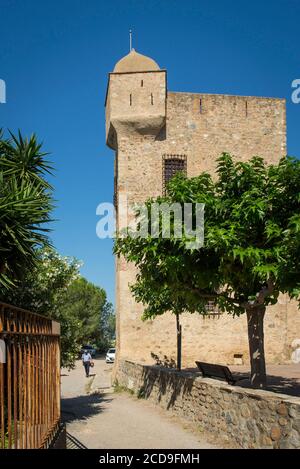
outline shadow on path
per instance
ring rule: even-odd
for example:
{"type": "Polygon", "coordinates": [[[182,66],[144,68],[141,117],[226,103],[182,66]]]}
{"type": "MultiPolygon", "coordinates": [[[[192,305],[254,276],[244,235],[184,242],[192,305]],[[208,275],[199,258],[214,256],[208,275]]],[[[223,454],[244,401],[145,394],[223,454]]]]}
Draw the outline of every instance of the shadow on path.
{"type": "Polygon", "coordinates": [[[66,398],[62,398],[61,405],[62,403],[62,419],[65,423],[69,423],[75,420],[86,420],[91,417],[103,412],[103,403],[111,402],[112,399],[107,398],[102,396],[98,394],[93,394],[89,395],[83,395],[74,397],[66,398]]]}
{"type": "Polygon", "coordinates": [[[87,447],[76,438],[74,436],[67,432],[66,435],[67,445],[67,449],[88,449],[87,447]]]}

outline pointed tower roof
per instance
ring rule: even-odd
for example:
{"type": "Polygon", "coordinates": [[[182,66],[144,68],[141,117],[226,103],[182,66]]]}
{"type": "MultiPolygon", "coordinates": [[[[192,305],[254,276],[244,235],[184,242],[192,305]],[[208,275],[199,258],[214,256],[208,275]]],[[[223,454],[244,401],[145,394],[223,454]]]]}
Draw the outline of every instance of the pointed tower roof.
{"type": "Polygon", "coordinates": [[[155,71],[160,69],[157,63],[152,59],[135,51],[136,50],[132,49],[129,54],[128,54],[117,62],[114,68],[114,73],[138,72],[155,71]]]}

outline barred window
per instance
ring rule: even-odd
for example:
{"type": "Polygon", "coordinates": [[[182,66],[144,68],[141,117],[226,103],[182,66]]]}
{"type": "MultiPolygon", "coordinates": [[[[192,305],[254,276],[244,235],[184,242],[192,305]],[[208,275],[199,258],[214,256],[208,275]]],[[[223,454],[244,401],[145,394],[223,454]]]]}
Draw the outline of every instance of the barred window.
{"type": "Polygon", "coordinates": [[[218,307],[215,303],[216,302],[209,300],[211,301],[208,301],[205,308],[206,310],[207,316],[212,317],[220,317],[221,313],[220,309],[218,307]]]}
{"type": "Polygon", "coordinates": [[[163,194],[166,194],[166,191],[167,185],[170,180],[175,174],[179,172],[183,172],[185,175],[187,171],[187,162],[186,155],[163,155],[163,194]]]}

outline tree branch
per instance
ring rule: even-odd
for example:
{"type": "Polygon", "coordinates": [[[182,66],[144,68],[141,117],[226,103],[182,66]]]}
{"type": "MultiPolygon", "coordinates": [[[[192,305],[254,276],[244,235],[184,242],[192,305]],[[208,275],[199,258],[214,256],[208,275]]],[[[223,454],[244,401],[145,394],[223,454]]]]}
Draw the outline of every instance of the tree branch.
{"type": "Polygon", "coordinates": [[[201,292],[201,290],[194,288],[190,288],[186,286],[191,291],[198,294],[200,298],[207,299],[215,299],[219,297],[223,298],[230,303],[236,306],[241,307],[245,309],[253,308],[259,306],[263,306],[266,297],[272,294],[274,290],[274,285],[273,280],[269,279],[266,286],[262,288],[260,292],[257,293],[255,300],[251,301],[242,302],[221,292],[222,293],[209,293],[201,292]]]}
{"type": "Polygon", "coordinates": [[[260,306],[262,307],[264,306],[265,298],[273,293],[274,289],[274,284],[273,282],[270,278],[267,282],[267,286],[263,287],[257,294],[255,300],[246,302],[244,306],[245,309],[252,309],[260,306]]]}
{"type": "Polygon", "coordinates": [[[223,293],[205,293],[201,292],[201,290],[194,288],[190,288],[188,287],[190,291],[191,291],[198,294],[199,297],[205,299],[215,299],[219,297],[225,298],[226,301],[237,306],[242,306],[242,303],[236,299],[229,296],[223,293]]]}

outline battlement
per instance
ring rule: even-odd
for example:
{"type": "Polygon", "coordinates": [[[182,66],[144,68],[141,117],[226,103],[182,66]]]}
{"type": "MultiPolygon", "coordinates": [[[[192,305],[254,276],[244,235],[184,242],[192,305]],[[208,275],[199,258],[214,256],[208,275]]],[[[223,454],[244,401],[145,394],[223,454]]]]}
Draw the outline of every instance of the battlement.
{"type": "Polygon", "coordinates": [[[174,92],[168,91],[168,96],[171,100],[176,101],[177,106],[184,107],[185,110],[189,110],[194,116],[209,115],[215,118],[224,117],[224,112],[227,117],[238,116],[244,118],[256,118],[258,113],[268,118],[277,119],[285,114],[286,100],[282,98],[247,96],[220,94],[197,93],[179,92],[174,92]]]}

